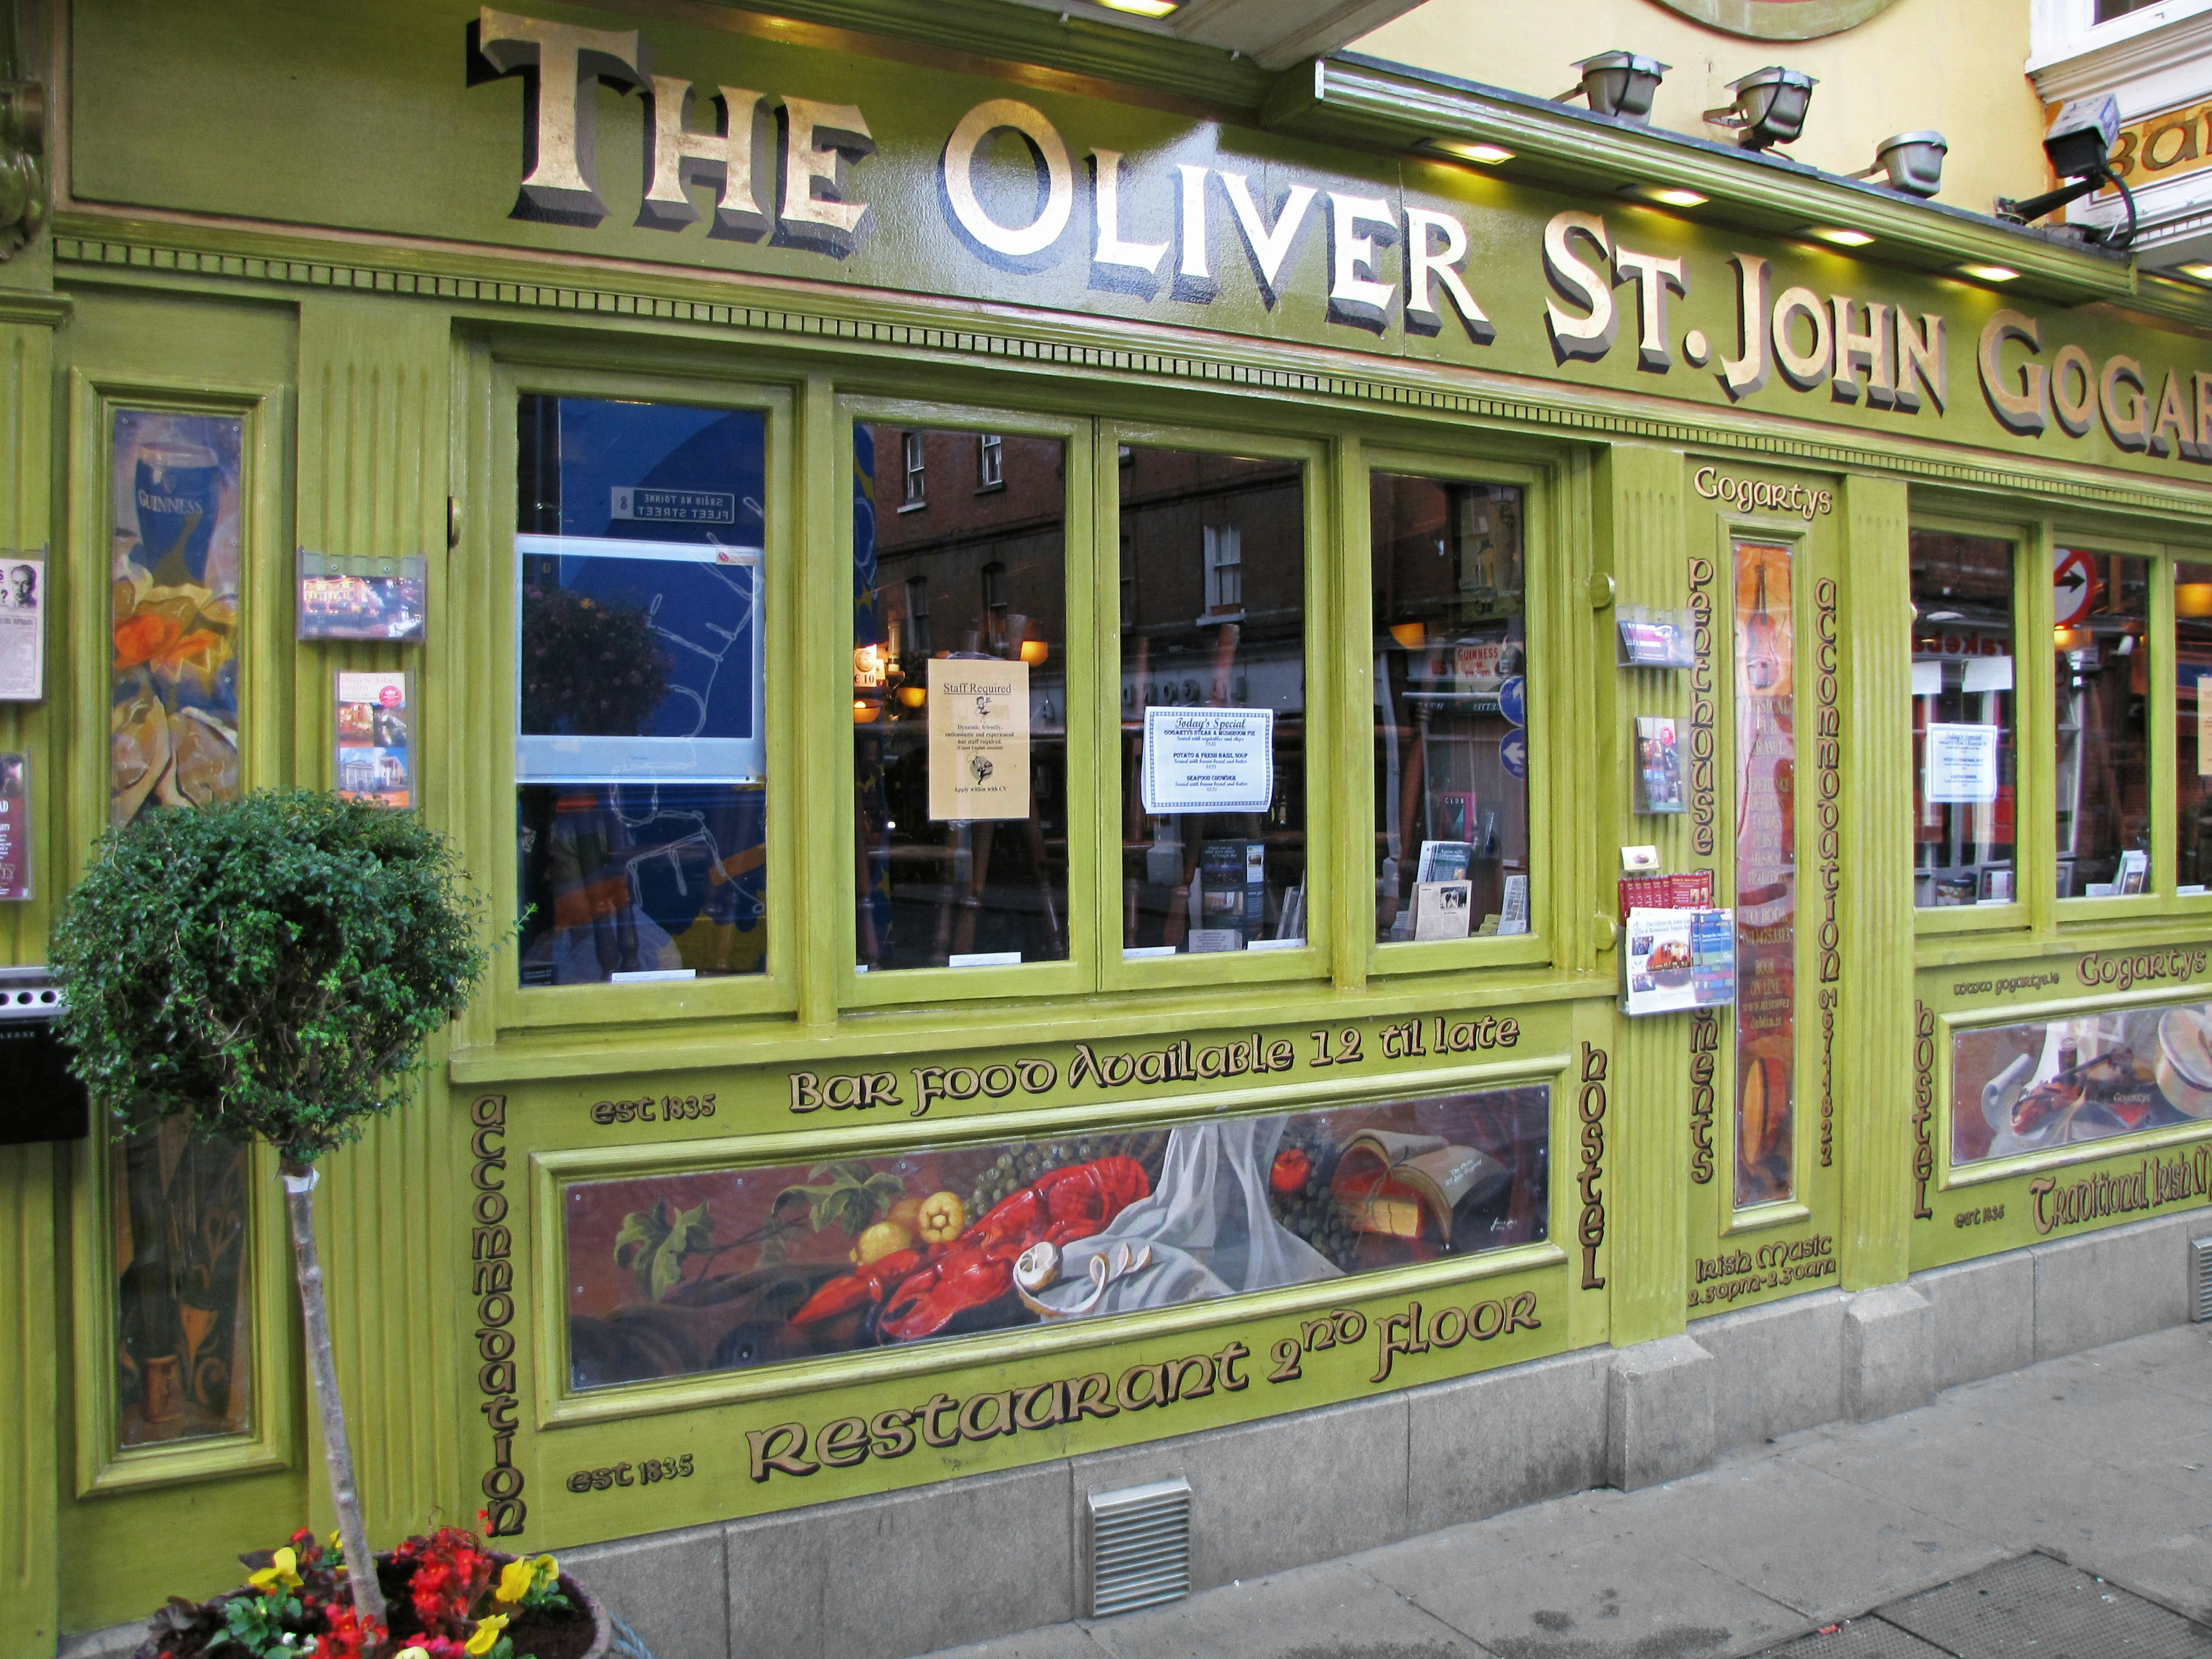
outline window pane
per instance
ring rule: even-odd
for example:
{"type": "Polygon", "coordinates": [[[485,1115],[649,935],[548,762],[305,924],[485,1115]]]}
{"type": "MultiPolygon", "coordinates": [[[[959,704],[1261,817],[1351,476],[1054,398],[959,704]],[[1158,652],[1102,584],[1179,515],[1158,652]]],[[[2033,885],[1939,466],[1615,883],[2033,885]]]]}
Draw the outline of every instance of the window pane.
{"type": "Polygon", "coordinates": [[[855,426],[854,730],[859,884],[856,899],[857,965],[864,971],[1066,960],[1067,955],[1068,818],[1066,774],[1065,452],[1060,441],[1011,436],[987,450],[973,433],[855,426]],[[998,488],[982,489],[985,455],[994,458],[998,488]],[[920,484],[931,475],[944,487],[928,495],[920,484]],[[887,495],[900,510],[878,515],[887,495]]]}
{"type": "MultiPolygon", "coordinates": [[[[1165,1126],[1096,1127],[1053,1139],[933,1147],[842,1159],[825,1171],[815,1163],[571,1182],[563,1190],[570,1390],[765,1365],[1091,1316],[1163,1310],[1297,1284],[1316,1284],[1537,1242],[1546,1238],[1551,1089],[1540,1085],[1165,1126]],[[671,1249],[670,1216],[696,1223],[671,1249]]],[[[1442,1346],[1509,1330],[1516,1294],[1489,1300],[1480,1289],[1436,1319],[1442,1346]]],[[[1048,1396],[1021,1425],[1042,1429],[1060,1419],[1048,1396]]],[[[1212,1369],[1202,1358],[1177,1384],[1185,1398],[1212,1369]]]]}
{"type": "Polygon", "coordinates": [[[1375,673],[1376,888],[1377,942],[1527,932],[1528,872],[1523,505],[1518,488],[1375,474],[1370,483],[1375,673]]]}
{"type": "Polygon", "coordinates": [[[240,789],[238,667],[242,418],[120,409],[113,417],[112,459],[112,673],[110,821],[127,823],[148,805],[201,805],[236,795],[240,789]]]}
{"type": "Polygon", "coordinates": [[[252,1424],[251,1326],[246,1251],[251,1234],[247,1156],[242,1147],[195,1133],[179,1118],[129,1133],[118,1133],[109,1146],[113,1260],[116,1265],[117,1441],[123,1449],[246,1432],[252,1424]]]}
{"type": "Polygon", "coordinates": [[[1248,950],[1304,941],[1306,931],[1303,477],[1297,465],[1160,449],[1130,448],[1119,473],[1125,624],[1122,630],[1123,947],[1126,957],[1248,950]]]}
{"type": "MultiPolygon", "coordinates": [[[[1962,1164],[2111,1139],[2140,1131],[2185,1127],[2212,1115],[2212,1005],[2200,1002],[1960,1030],[1953,1037],[1953,1164],[1962,1164]]],[[[2062,1176],[2057,1194],[2047,1200],[2054,1207],[2081,1189],[2062,1176]]]]}
{"type": "Polygon", "coordinates": [[[2147,889],[2149,851],[2148,738],[2148,559],[2061,550],[2057,555],[2055,653],[2057,895],[2060,896],[2102,896],[2147,889]]]}
{"type": "Polygon", "coordinates": [[[2212,565],[2183,562],[2175,567],[2177,884],[2185,888],[2212,884],[2212,789],[2207,787],[2212,770],[2212,565]]]}
{"type": "Polygon", "coordinates": [[[2014,724],[2013,544],[2000,539],[1917,531],[1911,537],[1914,623],[1912,726],[1914,736],[1915,904],[1923,907],[2010,902],[2014,900],[2016,751],[2014,724]]]}
{"type": "Polygon", "coordinates": [[[765,756],[761,635],[765,416],[755,411],[532,396],[521,399],[519,431],[517,770],[523,983],[546,985],[759,972],[765,967],[765,756]]]}

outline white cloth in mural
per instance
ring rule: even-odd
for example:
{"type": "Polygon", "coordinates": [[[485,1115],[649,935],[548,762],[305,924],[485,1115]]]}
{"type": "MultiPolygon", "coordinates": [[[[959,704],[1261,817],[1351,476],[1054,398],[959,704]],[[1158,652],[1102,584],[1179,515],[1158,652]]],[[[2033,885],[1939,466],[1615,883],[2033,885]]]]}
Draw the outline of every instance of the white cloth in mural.
{"type": "Polygon", "coordinates": [[[1056,1313],[1107,1314],[1170,1306],[1195,1300],[1340,1277],[1342,1270],[1275,1220],[1270,1200],[1268,1176],[1287,1119],[1280,1115],[1180,1126],[1170,1133],[1159,1181],[1151,1195],[1126,1208],[1102,1233],[1069,1243],[1061,1253],[1060,1281],[1038,1293],[1036,1300],[1056,1313]],[[1097,1294],[1091,1263],[1122,1246],[1151,1251],[1152,1266],[1110,1282],[1095,1305],[1084,1307],[1097,1294]]]}

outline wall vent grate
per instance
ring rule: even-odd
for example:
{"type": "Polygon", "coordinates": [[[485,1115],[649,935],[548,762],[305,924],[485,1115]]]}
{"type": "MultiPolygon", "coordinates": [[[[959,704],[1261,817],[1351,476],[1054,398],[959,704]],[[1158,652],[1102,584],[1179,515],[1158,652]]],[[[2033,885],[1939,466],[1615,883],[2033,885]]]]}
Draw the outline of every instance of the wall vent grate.
{"type": "Polygon", "coordinates": [[[2194,1239],[2190,1245],[2191,1288],[2191,1319],[2195,1322],[2212,1322],[2212,1237],[2194,1239]]]}
{"type": "Polygon", "coordinates": [[[1087,1498],[1087,1559],[1090,1617],[1103,1618],[1179,1599],[1189,1593],[1191,1488],[1187,1479],[1177,1479],[1109,1492],[1091,1492],[1087,1498]]]}

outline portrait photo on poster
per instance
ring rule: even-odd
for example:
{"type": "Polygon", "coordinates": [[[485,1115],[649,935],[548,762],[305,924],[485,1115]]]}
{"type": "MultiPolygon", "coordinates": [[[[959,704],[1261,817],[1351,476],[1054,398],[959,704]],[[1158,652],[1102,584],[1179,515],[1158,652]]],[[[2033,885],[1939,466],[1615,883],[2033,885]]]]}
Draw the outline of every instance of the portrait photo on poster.
{"type": "Polygon", "coordinates": [[[38,701],[43,696],[43,621],[46,602],[44,554],[21,554],[0,550],[0,701],[38,701]]]}

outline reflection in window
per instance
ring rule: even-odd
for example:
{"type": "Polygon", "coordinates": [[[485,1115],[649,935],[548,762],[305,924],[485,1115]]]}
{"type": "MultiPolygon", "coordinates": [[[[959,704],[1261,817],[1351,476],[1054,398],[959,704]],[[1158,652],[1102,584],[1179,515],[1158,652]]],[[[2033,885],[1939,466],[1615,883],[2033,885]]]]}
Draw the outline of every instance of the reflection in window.
{"type": "Polygon", "coordinates": [[[517,770],[523,983],[536,986],[757,973],[765,969],[765,760],[761,626],[764,416],[754,411],[532,396],[521,399],[519,429],[517,770]]]}
{"type": "Polygon", "coordinates": [[[903,476],[902,505],[908,507],[917,507],[926,503],[926,464],[924,433],[908,430],[901,435],[903,476]]]}
{"type": "Polygon", "coordinates": [[[1735,916],[1738,993],[1735,1008],[1736,1204],[1746,1206],[1788,1199],[1794,1190],[1796,994],[1795,632],[1793,553],[1787,544],[1741,541],[1734,544],[1733,656],[1735,690],[1735,916]]]}
{"type": "MultiPolygon", "coordinates": [[[[562,1191],[571,1390],[763,1365],[1074,1318],[1153,1310],[1534,1243],[1547,1237],[1550,1091],[1539,1085],[1138,1129],[1093,1128],[1042,1140],[929,1148],[836,1161],[571,1183],[562,1191]]],[[[1507,1332],[1513,1295],[1492,1301],[1478,1288],[1436,1316],[1429,1340],[1441,1346],[1486,1342],[1507,1332]]],[[[1198,1063],[1250,1064],[1242,1044],[1202,1052],[1198,1063]]],[[[984,1066],[977,1075],[986,1088],[1007,1066],[984,1066]]]]}
{"type": "Polygon", "coordinates": [[[2057,611],[2054,630],[2057,896],[2103,896],[2143,892],[2148,885],[2149,836],[2148,592],[2149,563],[2146,558],[2060,549],[2055,576],[2057,611]]]}
{"type": "Polygon", "coordinates": [[[1523,495],[1517,488],[1375,474],[1370,487],[1375,672],[1376,935],[1378,943],[1528,931],[1529,861],[1525,692],[1526,651],[1523,495]]]}
{"type": "Polygon", "coordinates": [[[1306,933],[1304,495],[1298,465],[1152,448],[1133,448],[1119,474],[1123,586],[1133,615],[1121,629],[1124,956],[1251,950],[1304,942],[1306,933]]]}
{"type": "Polygon", "coordinates": [[[861,970],[999,965],[1067,957],[1067,793],[1066,778],[1065,484],[1063,446],[1059,441],[1010,436],[996,447],[1006,486],[981,494],[963,489],[955,461],[984,455],[973,434],[909,431],[855,426],[854,720],[857,842],[856,945],[861,970]],[[952,473],[939,506],[927,515],[878,514],[877,457],[896,453],[909,484],[928,465],[952,473]]]}
{"type": "Polygon", "coordinates": [[[2175,567],[2177,885],[2185,889],[2201,889],[2212,881],[2212,565],[2183,562],[2175,567]]]}
{"type": "Polygon", "coordinates": [[[118,1437],[122,1449],[246,1432],[253,1408],[247,1258],[251,1237],[250,1158],[242,1147],[195,1133],[181,1117],[113,1138],[108,1152],[112,1184],[112,1259],[117,1265],[116,1341],[118,1437]]]}
{"type": "Polygon", "coordinates": [[[1915,904],[1923,907],[2010,902],[2017,897],[2014,888],[2016,753],[2014,726],[2013,545],[1995,538],[1916,531],[1911,535],[1913,633],[1915,904]]]}
{"type": "Polygon", "coordinates": [[[978,435],[978,489],[995,489],[1003,485],[1003,439],[1000,434],[986,434],[978,435]]]}

